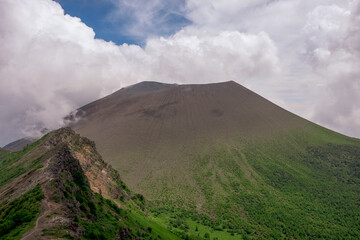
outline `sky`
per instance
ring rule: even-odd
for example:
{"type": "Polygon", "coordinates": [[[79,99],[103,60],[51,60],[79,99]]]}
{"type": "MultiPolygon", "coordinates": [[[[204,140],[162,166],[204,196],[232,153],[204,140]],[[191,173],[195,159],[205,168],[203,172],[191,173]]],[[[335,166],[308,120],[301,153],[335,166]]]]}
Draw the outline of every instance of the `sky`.
{"type": "Polygon", "coordinates": [[[113,92],[123,87],[143,81],[154,81],[183,84],[194,83],[210,83],[234,80],[284,108],[307,119],[350,136],[360,137],[360,0],[174,0],[170,1],[152,0],[57,0],[0,0],[0,146],[25,136],[40,136],[42,128],[55,129],[63,125],[63,117],[83,105],[113,92]]]}

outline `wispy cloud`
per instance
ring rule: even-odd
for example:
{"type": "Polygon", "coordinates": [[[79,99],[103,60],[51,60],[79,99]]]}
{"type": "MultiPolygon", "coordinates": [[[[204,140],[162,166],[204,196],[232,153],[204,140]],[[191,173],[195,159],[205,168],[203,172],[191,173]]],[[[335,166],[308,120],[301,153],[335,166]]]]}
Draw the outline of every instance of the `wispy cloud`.
{"type": "Polygon", "coordinates": [[[108,15],[107,20],[113,23],[122,34],[145,41],[147,37],[156,36],[167,36],[176,33],[177,31],[191,23],[185,16],[187,10],[185,7],[185,1],[183,0],[168,1],[154,0],[109,0],[112,1],[115,7],[113,11],[108,15]]]}

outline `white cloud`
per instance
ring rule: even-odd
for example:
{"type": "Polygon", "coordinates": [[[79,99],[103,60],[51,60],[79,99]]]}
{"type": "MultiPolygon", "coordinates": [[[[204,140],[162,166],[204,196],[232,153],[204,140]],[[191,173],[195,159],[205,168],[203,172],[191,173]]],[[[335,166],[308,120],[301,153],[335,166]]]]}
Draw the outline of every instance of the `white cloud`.
{"type": "MultiPolygon", "coordinates": [[[[2,144],[23,134],[32,134],[33,126],[53,128],[58,127],[64,114],[80,104],[84,104],[129,82],[116,76],[122,71],[118,66],[127,67],[127,62],[118,47],[113,44],[94,39],[94,32],[77,18],[65,15],[60,5],[54,2],[45,0],[31,1],[15,1],[0,1],[0,29],[1,33],[0,44],[0,101],[2,144]]],[[[129,49],[141,48],[133,46],[129,49]]]]}
{"type": "Polygon", "coordinates": [[[61,126],[63,116],[80,106],[127,85],[146,80],[183,83],[194,82],[212,82],[241,79],[250,79],[269,78],[279,72],[277,49],[266,33],[242,33],[236,30],[228,31],[209,31],[189,28],[167,38],[153,38],[147,41],[145,48],[125,44],[120,46],[94,38],[94,31],[76,18],[66,15],[60,5],[50,0],[5,0],[0,2],[0,105],[1,137],[0,141],[2,145],[23,135],[34,135],[41,127],[54,128],[61,126]]]}
{"type": "Polygon", "coordinates": [[[343,132],[352,136],[360,136],[360,120],[359,116],[360,110],[360,67],[360,6],[357,1],[353,1],[347,9],[332,5],[317,7],[314,11],[309,14],[308,23],[305,28],[306,31],[309,36],[309,41],[307,53],[309,57],[308,61],[314,66],[314,71],[319,77],[326,80],[325,90],[328,94],[323,97],[315,109],[313,116],[314,119],[336,130],[343,132]]]}
{"type": "Polygon", "coordinates": [[[224,31],[217,34],[210,34],[204,31],[188,33],[187,31],[181,31],[170,38],[150,39],[145,48],[146,53],[152,58],[151,69],[159,80],[168,82],[193,83],[226,81],[231,79],[236,80],[246,79],[249,80],[268,76],[270,77],[279,71],[276,48],[271,40],[265,33],[253,34],[246,34],[235,31],[224,31]]]}

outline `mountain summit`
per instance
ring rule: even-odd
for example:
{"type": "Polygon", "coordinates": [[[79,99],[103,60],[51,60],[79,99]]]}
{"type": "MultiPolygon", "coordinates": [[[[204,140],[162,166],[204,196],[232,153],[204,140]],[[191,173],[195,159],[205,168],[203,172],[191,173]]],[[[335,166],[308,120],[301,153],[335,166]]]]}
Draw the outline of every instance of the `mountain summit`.
{"type": "Polygon", "coordinates": [[[165,84],[154,82],[143,82],[120,90],[104,98],[80,108],[77,115],[81,120],[72,126],[77,132],[94,140],[103,156],[116,167],[125,168],[137,163],[130,175],[143,175],[140,169],[145,168],[149,170],[162,164],[166,161],[178,161],[181,166],[180,160],[224,144],[232,143],[276,136],[294,131],[300,131],[313,125],[307,121],[277,106],[258,95],[234,82],[230,81],[222,83],[198,85],[185,85],[165,84]],[[152,159],[146,164],[138,159],[152,159]]]}
{"type": "MultiPolygon", "coordinates": [[[[239,136],[249,137],[257,135],[261,136],[265,134],[289,130],[302,127],[307,124],[304,120],[284,110],[235,82],[231,81],[222,83],[198,85],[185,85],[165,84],[154,82],[143,82],[120,90],[104,98],[89,104],[79,109],[79,113],[83,118],[80,124],[76,124],[75,129],[92,137],[108,139],[108,146],[111,142],[122,148],[135,145],[148,146],[152,144],[157,145],[167,143],[170,139],[175,143],[187,142],[192,145],[204,140],[214,140],[222,138],[239,138],[239,136]],[[116,134],[115,138],[108,138],[110,132],[116,134]],[[123,133],[119,136],[115,133],[123,133]]],[[[103,146],[103,141],[98,142],[103,146]]]]}

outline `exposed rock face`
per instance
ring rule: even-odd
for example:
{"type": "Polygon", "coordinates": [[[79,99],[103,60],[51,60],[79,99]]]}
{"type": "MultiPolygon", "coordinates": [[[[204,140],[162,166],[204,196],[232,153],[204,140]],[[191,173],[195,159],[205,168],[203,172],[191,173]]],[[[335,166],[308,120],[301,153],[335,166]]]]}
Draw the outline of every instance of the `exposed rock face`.
{"type": "Polygon", "coordinates": [[[39,185],[40,185],[45,198],[41,201],[41,211],[39,216],[35,223],[35,227],[23,235],[23,239],[53,239],[53,235],[46,235],[54,229],[62,229],[61,234],[66,234],[79,240],[83,232],[82,228],[77,222],[75,218],[81,215],[81,205],[75,196],[80,193],[91,199],[94,191],[109,199],[119,199],[120,197],[125,200],[131,197],[129,191],[123,189],[119,174],[103,161],[101,157],[97,152],[93,142],[76,134],[69,128],[64,128],[50,133],[41,140],[41,143],[21,158],[19,162],[38,160],[38,167],[23,174],[4,186],[0,188],[0,202],[6,201],[10,202],[39,185]],[[87,189],[90,186],[91,191],[87,189]]]}
{"type": "Polygon", "coordinates": [[[69,154],[79,162],[82,170],[89,182],[91,190],[102,195],[106,198],[116,199],[121,196],[128,198],[130,193],[124,194],[124,192],[118,188],[119,182],[121,182],[119,174],[111,166],[104,162],[101,156],[96,150],[94,142],[86,138],[81,137],[69,128],[64,128],[60,130],[61,134],[56,131],[49,136],[49,141],[44,143],[54,147],[64,144],[69,147],[69,154]]]}

